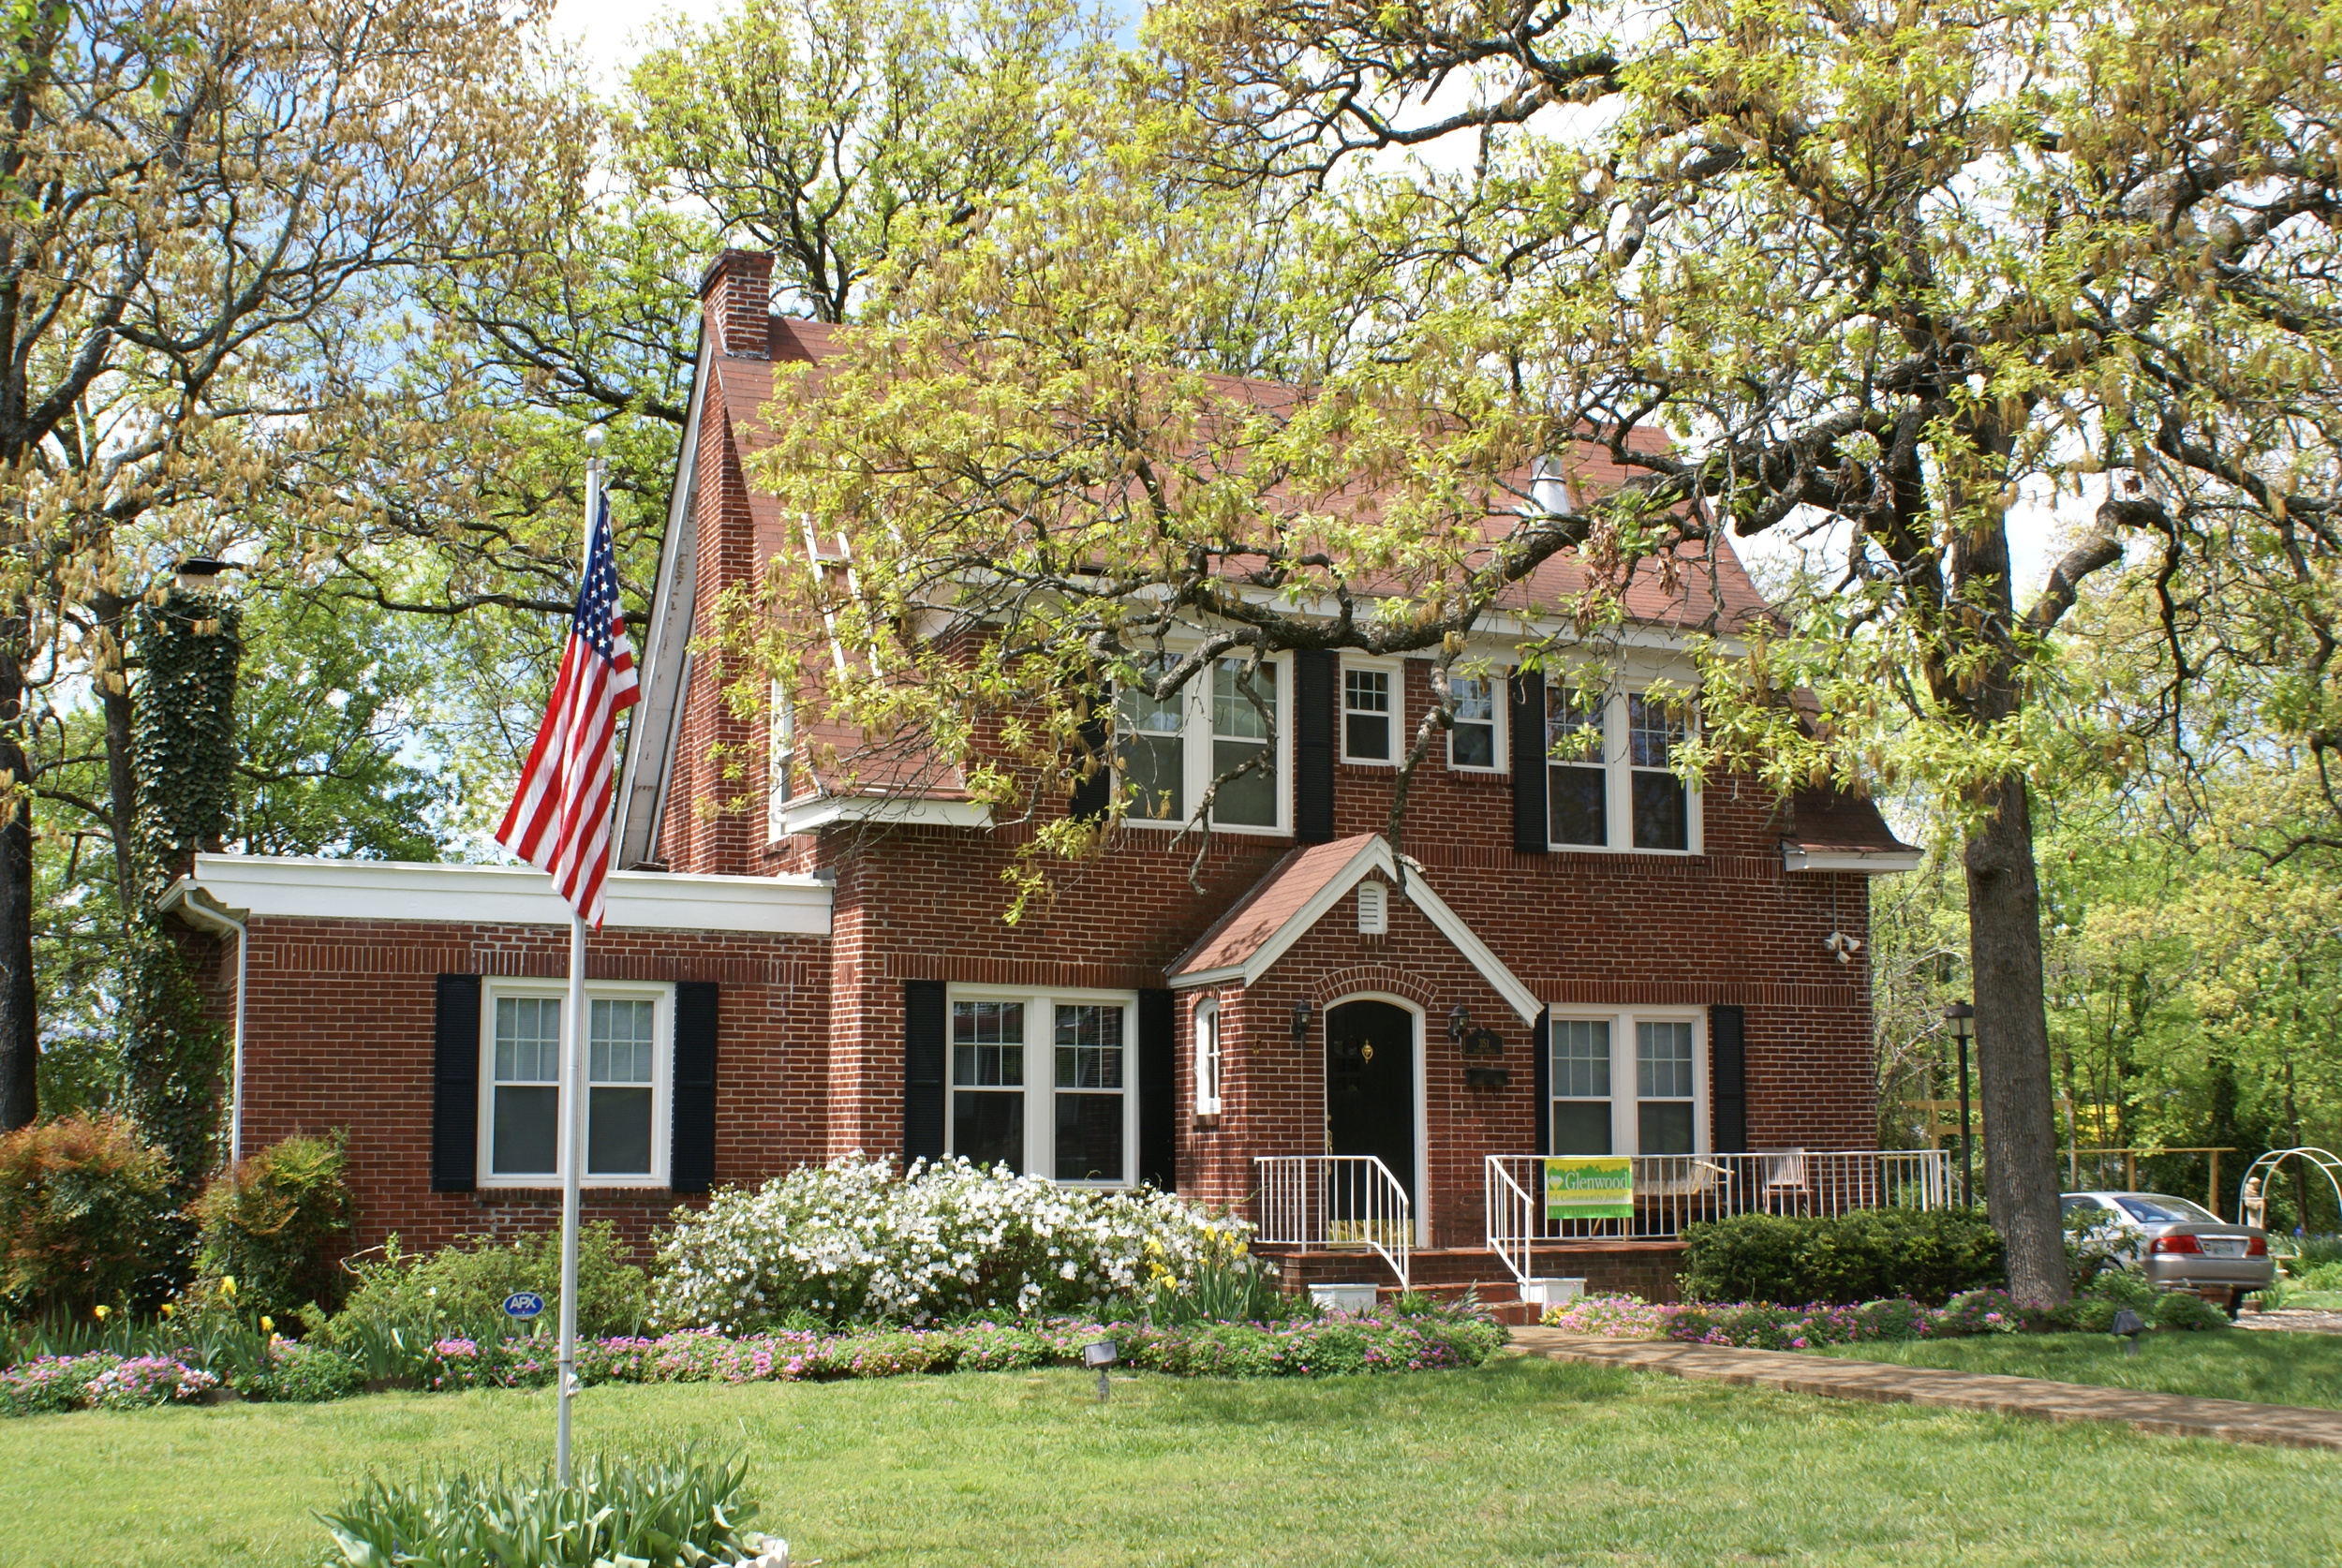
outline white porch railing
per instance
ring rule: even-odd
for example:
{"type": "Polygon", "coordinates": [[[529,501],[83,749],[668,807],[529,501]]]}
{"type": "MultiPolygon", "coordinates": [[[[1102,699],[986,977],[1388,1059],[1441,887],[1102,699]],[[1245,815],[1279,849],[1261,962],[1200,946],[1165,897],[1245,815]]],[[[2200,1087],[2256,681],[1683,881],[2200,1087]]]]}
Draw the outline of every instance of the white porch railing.
{"type": "Polygon", "coordinates": [[[1485,1158],[1486,1243],[1524,1283],[1531,1276],[1534,1247],[1584,1239],[1672,1239],[1692,1222],[1751,1212],[1828,1217],[1865,1208],[1894,1207],[1931,1209],[1949,1206],[1952,1192],[1950,1153],[1943,1150],[1832,1151],[1788,1150],[1634,1158],[1634,1212],[1631,1219],[1554,1220],[1545,1217],[1541,1155],[1491,1155],[1485,1158]]]}
{"type": "Polygon", "coordinates": [[[1388,1168],[1376,1156],[1318,1156],[1256,1157],[1258,1225],[1256,1243],[1308,1250],[1371,1250],[1393,1270],[1402,1290],[1408,1288],[1414,1227],[1408,1193],[1388,1168]]]}

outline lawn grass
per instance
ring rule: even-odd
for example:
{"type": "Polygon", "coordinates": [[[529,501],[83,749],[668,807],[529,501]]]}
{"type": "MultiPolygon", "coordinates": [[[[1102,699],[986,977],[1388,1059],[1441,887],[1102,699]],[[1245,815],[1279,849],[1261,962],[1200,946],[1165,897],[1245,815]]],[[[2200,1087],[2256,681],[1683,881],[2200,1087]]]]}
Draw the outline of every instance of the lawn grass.
{"type": "MultiPolygon", "coordinates": [[[[1012,1568],[1015,1565],[1690,1564],[1792,1561],[1834,1563],[2328,1563],[2342,1560],[2342,1470],[2331,1456],[1944,1412],[1816,1399],[1508,1355],[1477,1371],[1300,1382],[1120,1379],[1103,1408],[1083,1373],[963,1374],[820,1384],[601,1386],[580,1398],[581,1443],[645,1448],[695,1440],[750,1453],[763,1522],[831,1568],[1012,1568]]],[[[432,1462],[538,1464],[551,1443],[550,1395],[489,1390],[461,1395],[381,1395],[317,1407],[249,1406],[33,1417],[0,1423],[0,1568],[126,1561],[185,1568],[313,1563],[323,1539],[308,1516],[371,1464],[406,1475],[432,1462]]]]}
{"type": "Polygon", "coordinates": [[[2024,1376],[2141,1390],[2327,1408],[2342,1408],[2342,1336],[2300,1332],[2228,1330],[2224,1332],[2153,1333],[2142,1335],[2136,1358],[2126,1355],[2122,1341],[2112,1336],[2089,1334],[1998,1335],[1924,1341],[1869,1342],[1828,1347],[1815,1354],[1913,1366],[2024,1376]]]}

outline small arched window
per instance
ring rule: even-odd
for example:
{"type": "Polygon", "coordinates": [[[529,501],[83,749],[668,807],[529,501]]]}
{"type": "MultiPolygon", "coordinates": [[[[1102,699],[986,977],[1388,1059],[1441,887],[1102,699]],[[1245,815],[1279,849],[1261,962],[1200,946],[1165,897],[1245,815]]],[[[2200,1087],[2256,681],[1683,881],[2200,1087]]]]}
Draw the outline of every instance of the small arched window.
{"type": "Polygon", "coordinates": [[[1222,1052],[1219,1013],[1216,999],[1207,999],[1197,1004],[1193,1012],[1194,1110],[1197,1116],[1215,1116],[1221,1111],[1222,1052]]]}

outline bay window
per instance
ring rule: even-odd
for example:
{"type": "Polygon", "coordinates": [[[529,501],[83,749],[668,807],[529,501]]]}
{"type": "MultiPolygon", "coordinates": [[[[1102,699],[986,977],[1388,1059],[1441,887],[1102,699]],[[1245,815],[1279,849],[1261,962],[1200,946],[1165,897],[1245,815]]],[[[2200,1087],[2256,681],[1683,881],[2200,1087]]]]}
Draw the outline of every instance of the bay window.
{"type": "MultiPolygon", "coordinates": [[[[586,1082],[584,1184],[603,1186],[657,1186],[665,1182],[671,1112],[668,1102],[672,1057],[672,986],[589,984],[586,993],[586,1082]]],[[[494,978],[484,984],[480,1166],[482,1185],[537,1187],[557,1184],[562,1178],[569,1132],[562,1109],[562,1035],[566,983],[494,978]]]]}
{"type": "Polygon", "coordinates": [[[1653,1009],[1624,1013],[1577,1012],[1573,1016],[1556,1008],[1548,1022],[1549,1152],[1558,1155],[1689,1155],[1708,1147],[1705,1015],[1653,1009]]]}
{"type": "Polygon", "coordinates": [[[950,1001],[949,1152],[986,1166],[1004,1164],[1019,1174],[1041,1174],[1058,1182],[1107,1186],[1131,1185],[1135,1130],[1131,1028],[1134,998],[1088,995],[1001,994],[955,989],[950,1001]]]}

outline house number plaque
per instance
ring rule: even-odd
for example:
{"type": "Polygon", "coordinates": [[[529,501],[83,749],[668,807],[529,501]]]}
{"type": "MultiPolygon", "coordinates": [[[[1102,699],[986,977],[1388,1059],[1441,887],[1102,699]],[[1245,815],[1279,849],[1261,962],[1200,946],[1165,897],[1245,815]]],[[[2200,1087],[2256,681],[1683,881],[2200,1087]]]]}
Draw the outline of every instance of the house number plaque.
{"type": "Polygon", "coordinates": [[[1495,1030],[1484,1027],[1472,1029],[1465,1033],[1461,1042],[1461,1055],[1470,1058],[1501,1057],[1505,1053],[1502,1037],[1495,1030]]]}

